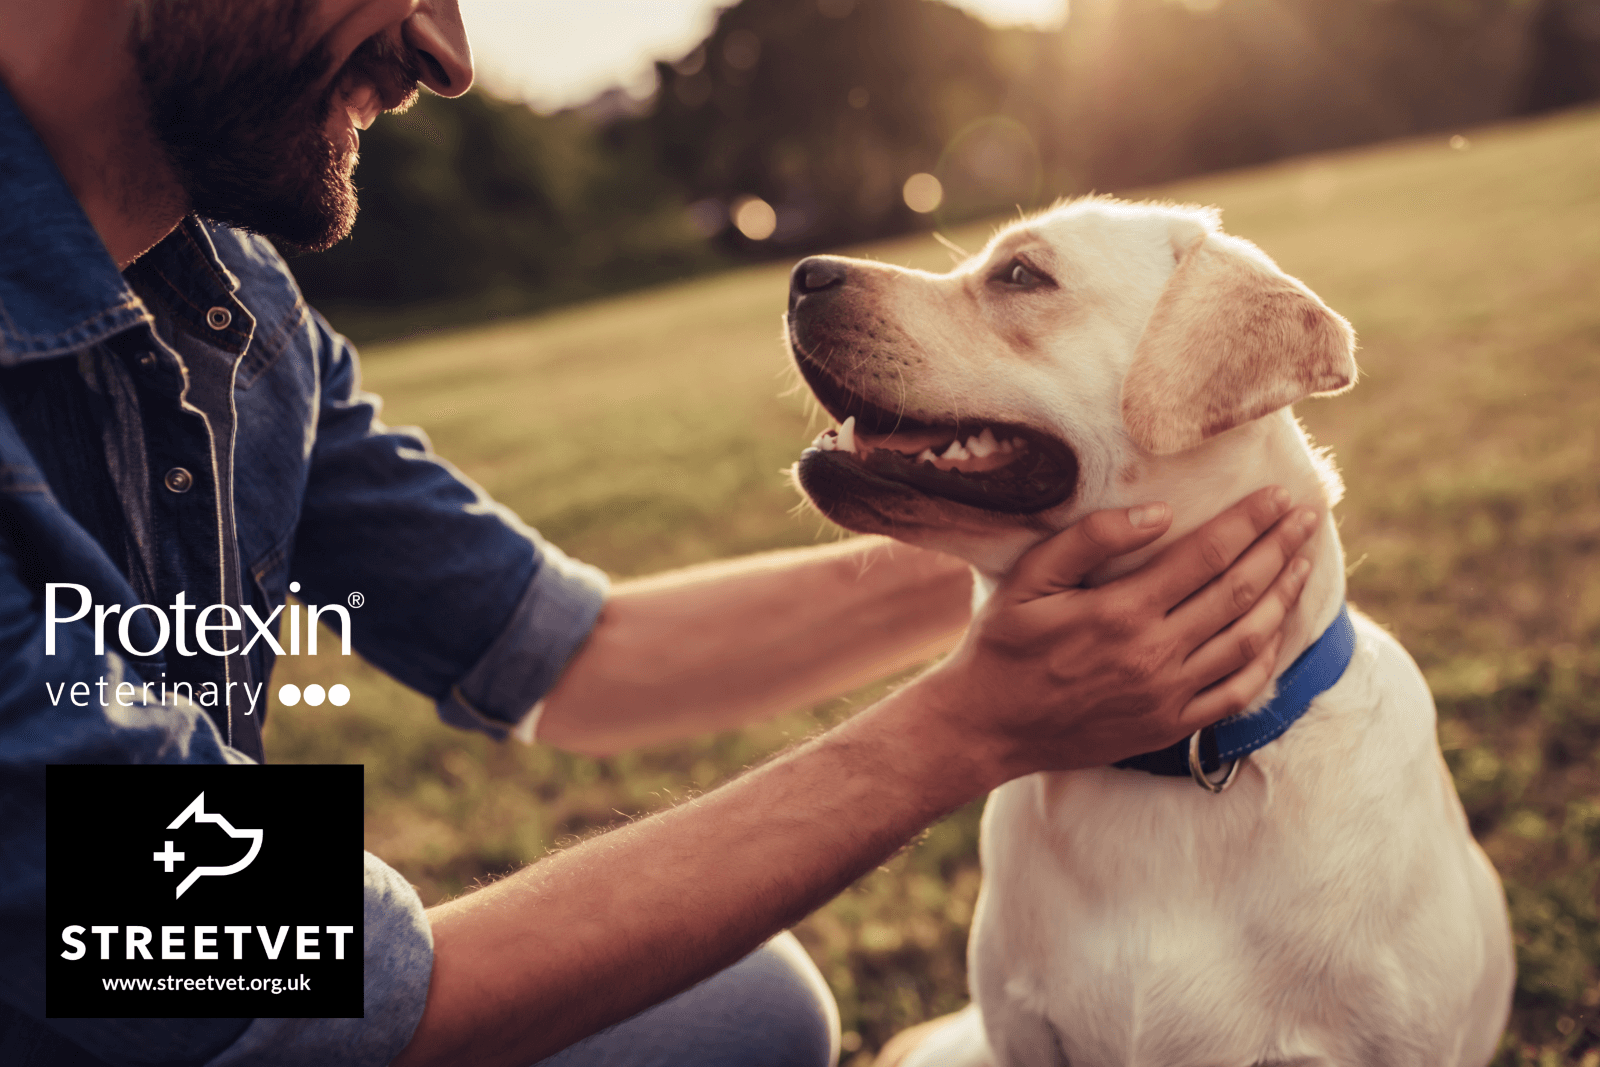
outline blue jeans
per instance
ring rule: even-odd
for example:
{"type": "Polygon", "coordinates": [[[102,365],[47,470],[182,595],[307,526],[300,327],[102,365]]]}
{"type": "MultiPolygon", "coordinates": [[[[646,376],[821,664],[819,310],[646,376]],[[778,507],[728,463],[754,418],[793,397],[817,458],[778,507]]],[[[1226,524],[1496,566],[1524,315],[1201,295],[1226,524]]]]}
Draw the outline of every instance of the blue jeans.
{"type": "Polygon", "coordinates": [[[833,1067],[839,1056],[840,1026],[837,1006],[822,976],[793,935],[785,931],[740,962],[680,994],[540,1062],[536,1067],[833,1067]]]}

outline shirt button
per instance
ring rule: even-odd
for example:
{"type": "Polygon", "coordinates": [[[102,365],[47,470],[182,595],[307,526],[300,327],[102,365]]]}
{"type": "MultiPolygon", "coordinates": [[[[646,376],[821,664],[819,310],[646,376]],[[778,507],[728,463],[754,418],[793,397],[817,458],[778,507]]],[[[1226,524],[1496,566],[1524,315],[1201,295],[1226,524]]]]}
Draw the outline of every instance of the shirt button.
{"type": "Polygon", "coordinates": [[[192,488],[194,479],[189,471],[181,467],[174,467],[165,474],[163,481],[168,490],[177,494],[185,493],[192,488]]]}
{"type": "Polygon", "coordinates": [[[231,312],[226,308],[218,306],[210,308],[206,314],[207,324],[214,330],[221,331],[230,325],[232,317],[231,312]]]}

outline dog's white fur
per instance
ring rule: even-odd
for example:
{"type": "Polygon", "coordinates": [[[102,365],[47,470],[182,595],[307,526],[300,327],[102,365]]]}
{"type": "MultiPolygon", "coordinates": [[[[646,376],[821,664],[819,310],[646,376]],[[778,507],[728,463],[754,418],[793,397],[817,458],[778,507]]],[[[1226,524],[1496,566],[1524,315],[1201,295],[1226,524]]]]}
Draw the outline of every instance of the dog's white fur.
{"type": "MultiPolygon", "coordinates": [[[[1286,735],[1248,758],[1229,791],[1213,797],[1189,781],[1109,768],[1028,777],[995,791],[984,815],[981,854],[985,877],[969,950],[974,1005],[915,1052],[908,1065],[1239,1067],[1274,1065],[1486,1065],[1507,1019],[1514,966],[1500,881],[1472,837],[1436,742],[1434,704],[1419,671],[1401,646],[1375,623],[1356,615],[1357,649],[1348,671],[1286,735]]],[[[869,507],[847,500],[815,500],[841,523],[956,553],[972,562],[986,592],[1030,545],[1097,509],[1164,500],[1176,518],[1164,540],[1094,576],[1108,581],[1258,487],[1277,483],[1325,514],[1342,491],[1330,462],[1312,447],[1287,405],[1354,382],[1353,338],[1346,323],[1250,243],[1222,234],[1213,211],[1092,198],[1067,204],[999,233],[986,251],[945,276],[851,260],[849,293],[835,297],[830,373],[878,404],[925,421],[1018,422],[1069,442],[1082,465],[1076,495],[1042,516],[1000,516],[930,498],[869,507]],[[1028,289],[1005,285],[996,273],[1019,261],[1054,284],[1028,289]]],[[[1285,623],[1279,673],[1331,624],[1345,596],[1345,566],[1333,521],[1326,517],[1304,552],[1314,565],[1303,596],[1285,623]]]]}

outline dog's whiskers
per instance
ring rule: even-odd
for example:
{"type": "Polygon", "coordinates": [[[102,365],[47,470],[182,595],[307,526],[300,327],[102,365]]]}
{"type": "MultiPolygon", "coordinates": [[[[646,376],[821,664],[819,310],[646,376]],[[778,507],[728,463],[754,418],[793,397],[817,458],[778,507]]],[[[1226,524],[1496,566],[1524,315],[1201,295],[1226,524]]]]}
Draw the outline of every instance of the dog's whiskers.
{"type": "Polygon", "coordinates": [[[954,263],[960,263],[972,255],[966,250],[942,233],[936,230],[932,235],[936,242],[942,245],[952,254],[954,263]]]}

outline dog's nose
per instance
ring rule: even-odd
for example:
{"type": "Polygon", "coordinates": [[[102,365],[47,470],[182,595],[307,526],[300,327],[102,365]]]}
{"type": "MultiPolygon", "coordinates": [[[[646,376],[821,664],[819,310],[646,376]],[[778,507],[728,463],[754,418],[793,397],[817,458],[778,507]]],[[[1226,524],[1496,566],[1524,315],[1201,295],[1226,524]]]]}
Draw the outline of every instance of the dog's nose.
{"type": "Polygon", "coordinates": [[[843,284],[847,276],[847,266],[844,260],[834,257],[817,256],[804,259],[797,264],[791,274],[790,306],[792,310],[801,297],[834,288],[843,284]]]}

